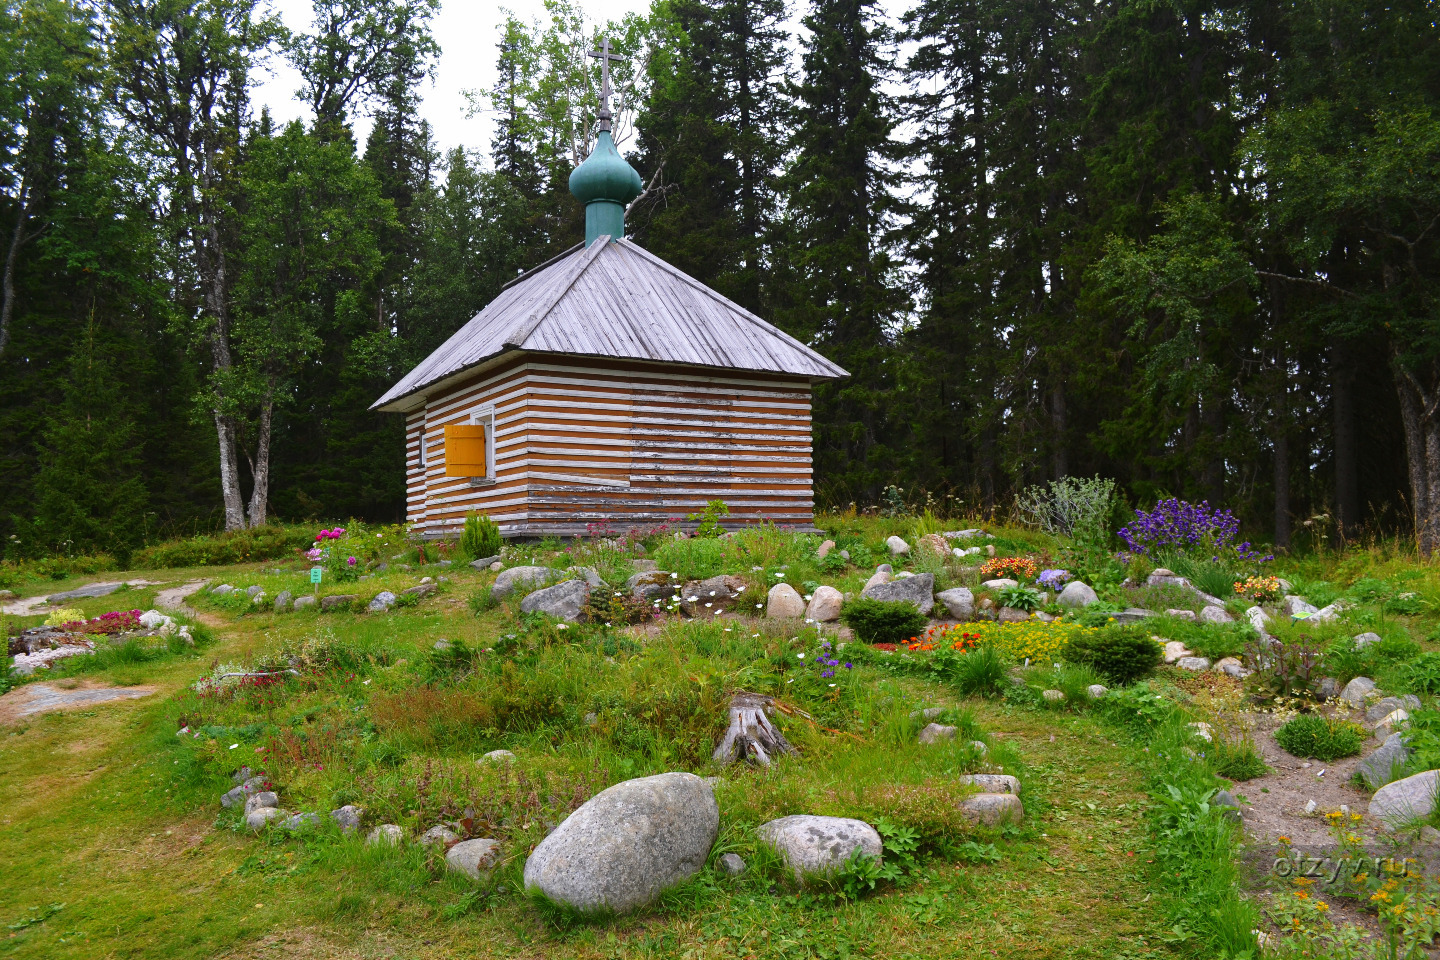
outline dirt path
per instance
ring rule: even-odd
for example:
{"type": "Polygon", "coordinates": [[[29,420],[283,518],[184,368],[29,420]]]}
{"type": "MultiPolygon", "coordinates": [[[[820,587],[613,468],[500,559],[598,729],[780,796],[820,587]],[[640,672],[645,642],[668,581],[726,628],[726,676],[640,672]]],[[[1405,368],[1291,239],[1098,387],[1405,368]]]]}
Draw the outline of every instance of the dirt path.
{"type": "Polygon", "coordinates": [[[92,681],[60,681],[65,686],[37,683],[24,685],[0,697],[0,725],[16,723],[26,718],[49,712],[79,708],[112,701],[143,698],[154,693],[158,690],[155,686],[115,687],[92,681]]]}
{"type": "Polygon", "coordinates": [[[158,591],[155,597],[155,606],[160,609],[169,609],[178,610],[190,616],[198,616],[193,609],[184,603],[185,599],[200,591],[210,581],[206,579],[190,580],[179,586],[158,591]]]}

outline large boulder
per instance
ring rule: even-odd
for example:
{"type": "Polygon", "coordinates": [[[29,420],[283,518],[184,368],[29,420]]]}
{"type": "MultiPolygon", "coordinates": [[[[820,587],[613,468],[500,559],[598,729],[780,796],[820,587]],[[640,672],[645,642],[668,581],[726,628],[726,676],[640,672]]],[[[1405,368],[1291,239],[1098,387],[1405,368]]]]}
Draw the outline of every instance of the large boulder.
{"type": "Polygon", "coordinates": [[[1411,693],[1402,697],[1394,696],[1384,697],[1368,707],[1365,715],[1367,722],[1374,723],[1379,722],[1392,712],[1399,710],[1411,711],[1420,709],[1421,705],[1419,697],[1411,693]]]}
{"type": "Polygon", "coordinates": [[[1012,578],[998,578],[985,581],[980,585],[986,589],[994,591],[998,591],[1018,586],[1018,581],[1012,578]]]}
{"type": "Polygon", "coordinates": [[[929,554],[938,558],[947,558],[950,554],[950,548],[948,542],[942,534],[932,533],[920,537],[917,543],[917,547],[920,552],[929,554]]]}
{"type": "Polygon", "coordinates": [[[529,593],[521,602],[520,609],[522,613],[542,613],[561,620],[572,622],[578,621],[589,595],[591,588],[584,580],[570,580],[529,593]]]}
{"type": "Polygon", "coordinates": [[[1090,586],[1079,580],[1075,580],[1065,585],[1056,600],[1057,605],[1073,608],[1081,608],[1096,603],[1099,599],[1097,594],[1090,586]]]}
{"type": "Polygon", "coordinates": [[[1214,605],[1206,605],[1200,612],[1197,619],[1201,622],[1215,624],[1231,623],[1233,619],[1230,615],[1222,606],[1214,605]]]}
{"type": "Polygon", "coordinates": [[[562,577],[559,572],[550,568],[538,566],[517,566],[502,571],[497,577],[491,589],[492,597],[497,600],[504,599],[516,591],[542,586],[562,577]]]}
{"type": "Polygon", "coordinates": [[[1281,604],[1281,608],[1288,616],[1305,618],[1317,613],[1319,609],[1300,596],[1292,595],[1285,597],[1281,604]]]}
{"type": "Polygon", "coordinates": [[[1409,758],[1409,751],[1401,733],[1392,733],[1385,740],[1382,745],[1362,761],[1357,767],[1355,773],[1371,790],[1376,790],[1395,780],[1397,775],[1402,771],[1409,758]]]}
{"type": "Polygon", "coordinates": [[[759,838],[776,851],[793,872],[797,882],[804,882],[807,878],[832,876],[841,870],[855,852],[876,860],[881,859],[883,846],[879,834],[871,825],[856,819],[808,815],[794,815],[770,821],[758,829],[759,838]]]}
{"type": "Polygon", "coordinates": [[[768,594],[766,612],[767,617],[775,619],[793,619],[803,617],[805,613],[805,601],[794,587],[787,583],[781,582],[771,588],[768,594]]]}
{"type": "Polygon", "coordinates": [[[819,623],[824,622],[832,622],[839,619],[844,596],[837,588],[827,585],[820,585],[814,592],[805,613],[806,619],[819,623]]]}
{"type": "Polygon", "coordinates": [[[903,601],[911,603],[922,613],[928,615],[934,606],[934,574],[925,573],[918,575],[867,586],[862,592],[862,597],[885,601],[903,601]]]}
{"type": "Polygon", "coordinates": [[[1382,786],[1371,799],[1368,813],[1388,827],[1398,827],[1429,816],[1435,808],[1437,792],[1440,787],[1440,770],[1429,770],[1382,786]]]}
{"type": "Polygon", "coordinates": [[[1348,682],[1340,692],[1339,699],[1352,708],[1360,708],[1365,706],[1368,697],[1375,691],[1377,686],[1374,681],[1366,677],[1355,677],[1348,682]]]}
{"type": "Polygon", "coordinates": [[[898,536],[891,535],[886,541],[886,545],[892,556],[901,556],[910,553],[910,547],[908,543],[898,536]]]}
{"type": "Polygon", "coordinates": [[[1264,637],[1267,633],[1266,628],[1270,621],[1269,617],[1262,608],[1257,605],[1249,608],[1243,614],[1256,631],[1264,637]]]}
{"type": "Polygon", "coordinates": [[[689,616],[710,616],[739,607],[753,613],[759,600],[743,578],[730,575],[720,575],[700,581],[687,581],[681,592],[681,610],[689,616]]]}
{"type": "Polygon", "coordinates": [[[687,880],[701,870],[718,833],[719,811],[711,787],[701,778],[689,773],[675,772],[620,782],[597,794],[568,817],[535,848],[524,866],[525,889],[542,893],[551,900],[585,913],[608,911],[623,913],[653,903],[663,891],[687,880]]]}
{"type": "Polygon", "coordinates": [[[981,773],[962,775],[959,779],[960,783],[977,787],[981,793],[1007,793],[1017,795],[1021,794],[1021,786],[1019,780],[1014,775],[981,773]]]}
{"type": "Polygon", "coordinates": [[[595,568],[588,566],[571,566],[564,571],[564,575],[568,578],[577,578],[583,580],[593,589],[608,586],[595,568]]]}
{"type": "Polygon", "coordinates": [[[970,589],[962,587],[956,587],[938,593],[934,596],[947,610],[952,618],[961,621],[968,621],[974,618],[976,609],[974,595],[970,589]]]}
{"type": "Polygon", "coordinates": [[[636,572],[626,580],[625,588],[634,598],[650,602],[668,602],[680,593],[681,584],[667,572],[657,570],[636,572]]]}

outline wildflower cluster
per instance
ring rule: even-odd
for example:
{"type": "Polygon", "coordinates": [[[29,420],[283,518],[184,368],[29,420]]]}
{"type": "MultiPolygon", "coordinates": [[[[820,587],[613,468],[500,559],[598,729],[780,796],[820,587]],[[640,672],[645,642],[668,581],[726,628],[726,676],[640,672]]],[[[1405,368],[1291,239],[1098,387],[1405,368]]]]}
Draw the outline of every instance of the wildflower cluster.
{"type": "Polygon", "coordinates": [[[317,545],[323,541],[342,538],[346,532],[345,528],[338,526],[332,529],[323,529],[317,534],[316,539],[317,545]]]}
{"type": "Polygon", "coordinates": [[[1133,552],[1154,557],[1159,552],[1169,550],[1193,554],[1208,554],[1212,560],[1219,560],[1223,553],[1243,561],[1266,562],[1273,559],[1273,555],[1261,557],[1248,541],[1235,544],[1240,522],[1229,510],[1211,509],[1207,500],[1194,504],[1174,498],[1159,501],[1152,511],[1136,510],[1136,519],[1117,533],[1133,552]]]}
{"type": "Polygon", "coordinates": [[[1039,570],[1039,564],[1035,559],[1027,557],[997,557],[986,561],[980,568],[981,575],[987,579],[1012,578],[1020,582],[1029,582],[1035,578],[1039,570]]]}
{"type": "Polygon", "coordinates": [[[923,649],[946,648],[961,652],[968,652],[978,646],[981,639],[980,635],[958,624],[945,624],[932,627],[927,631],[922,641],[917,638],[912,640],[911,650],[916,648],[913,644],[920,642],[927,644],[923,649]]]}
{"type": "MultiPolygon", "coordinates": [[[[828,640],[820,643],[818,652],[812,661],[816,667],[820,668],[819,678],[827,679],[835,676],[836,668],[841,666],[841,661],[832,657],[833,650],[832,645],[828,640]]],[[[853,664],[847,660],[843,665],[843,669],[848,670],[853,669],[853,664]]]]}
{"type": "Polygon", "coordinates": [[[72,632],[100,635],[112,635],[137,629],[142,612],[137,610],[107,612],[89,620],[81,620],[65,623],[62,628],[72,632]]]}
{"type": "Polygon", "coordinates": [[[1065,569],[1048,569],[1041,572],[1037,578],[1037,582],[1048,589],[1057,592],[1061,590],[1068,581],[1072,579],[1072,575],[1065,569]]]}
{"type": "Polygon", "coordinates": [[[1252,576],[1234,583],[1235,593],[1257,603],[1277,601],[1281,594],[1281,585],[1278,577],[1271,576],[1252,576]]]}
{"type": "Polygon", "coordinates": [[[982,645],[992,646],[1006,658],[1018,662],[1054,663],[1060,660],[1063,650],[1075,638],[1097,633],[1100,628],[1088,628],[1060,619],[1048,622],[1033,620],[1011,624],[992,622],[974,622],[961,625],[934,626],[922,636],[912,637],[906,648],[916,652],[947,648],[966,653],[982,645]]]}

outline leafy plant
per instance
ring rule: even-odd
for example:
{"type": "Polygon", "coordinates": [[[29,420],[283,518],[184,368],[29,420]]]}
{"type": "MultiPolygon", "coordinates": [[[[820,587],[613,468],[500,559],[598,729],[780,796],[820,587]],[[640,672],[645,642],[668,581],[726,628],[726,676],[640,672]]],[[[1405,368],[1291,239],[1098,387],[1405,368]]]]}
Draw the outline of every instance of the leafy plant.
{"type": "Polygon", "coordinates": [[[459,544],[459,551],[463,560],[470,561],[498,555],[503,547],[503,541],[497,524],[486,515],[471,511],[466,517],[459,544]]]}
{"type": "Polygon", "coordinates": [[[1261,557],[1248,542],[1235,544],[1240,522],[1229,510],[1211,509],[1208,502],[1193,504],[1173,497],[1158,502],[1151,511],[1136,510],[1135,519],[1117,534],[1133,552],[1153,556],[1170,551],[1218,560],[1222,557],[1262,563],[1273,559],[1273,555],[1261,557]]]}
{"type": "Polygon", "coordinates": [[[1063,477],[1044,486],[1032,486],[1019,495],[1016,504],[1018,510],[1047,532],[1067,536],[1083,544],[1103,546],[1109,541],[1108,519],[1116,500],[1116,485],[1113,479],[1097,477],[1091,478],[1063,477]]]}
{"type": "Polygon", "coordinates": [[[1094,633],[1082,633],[1073,638],[1065,649],[1064,658],[1073,663],[1089,665],[1112,682],[1123,686],[1134,682],[1152,671],[1162,658],[1163,650],[1141,626],[1111,626],[1094,633]]]}
{"type": "Polygon", "coordinates": [[[499,601],[495,599],[490,589],[481,589],[470,593],[467,599],[467,604],[473,615],[478,617],[499,605],[499,601]]]}
{"type": "Polygon", "coordinates": [[[1297,757],[1311,757],[1327,762],[1358,753],[1366,737],[1364,729],[1353,723],[1341,721],[1315,714],[1302,714],[1295,717],[1277,730],[1275,735],[1277,743],[1288,752],[1297,757]]]}
{"type": "Polygon", "coordinates": [[[630,625],[649,621],[653,616],[652,606],[644,599],[635,597],[627,593],[602,589],[592,589],[582,610],[582,618],[588,623],[602,623],[608,625],[630,625]]]}
{"type": "Polygon", "coordinates": [[[1399,671],[1401,677],[1408,687],[1414,692],[1433,695],[1440,694],[1440,652],[1425,652],[1410,662],[1402,666],[1399,671]]]}
{"type": "Polygon", "coordinates": [[[1159,558],[1162,565],[1187,578],[1194,587],[1217,598],[1225,599],[1233,595],[1237,575],[1234,569],[1221,558],[1208,558],[1173,552],[1167,552],[1159,558]]]}
{"type": "Polygon", "coordinates": [[[1318,641],[1306,635],[1287,641],[1256,634],[1249,640],[1246,653],[1247,660],[1257,669],[1259,682],[1268,686],[1276,695],[1289,696],[1311,689],[1321,662],[1321,649],[1318,641]]]}
{"type": "Polygon", "coordinates": [[[1039,591],[1023,585],[1003,588],[998,594],[1001,605],[1026,612],[1032,612],[1040,608],[1043,598],[1039,591]]]}
{"type": "Polygon", "coordinates": [[[883,643],[902,644],[923,632],[928,624],[928,618],[911,604],[904,601],[885,601],[866,598],[858,598],[844,602],[841,608],[841,620],[854,631],[857,637],[866,643],[883,643]]]}
{"type": "Polygon", "coordinates": [[[722,500],[717,499],[709,501],[705,507],[699,512],[687,515],[687,520],[699,524],[693,535],[698,538],[715,538],[721,536],[725,531],[719,519],[729,515],[728,505],[722,500]]]}
{"type": "Polygon", "coordinates": [[[724,539],[695,537],[668,541],[656,549],[654,558],[661,569],[678,573],[681,580],[698,580],[718,575],[725,570],[728,550],[733,541],[724,539]]]}

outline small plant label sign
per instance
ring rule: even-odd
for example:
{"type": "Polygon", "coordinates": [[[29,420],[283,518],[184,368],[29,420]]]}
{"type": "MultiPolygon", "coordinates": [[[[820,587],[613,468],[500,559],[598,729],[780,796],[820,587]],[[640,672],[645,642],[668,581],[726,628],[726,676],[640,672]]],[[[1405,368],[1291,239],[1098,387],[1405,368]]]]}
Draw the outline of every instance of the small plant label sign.
{"type": "Polygon", "coordinates": [[[310,581],[314,586],[315,591],[318,595],[318,588],[322,581],[323,573],[323,567],[316,566],[310,569],[310,581]]]}

